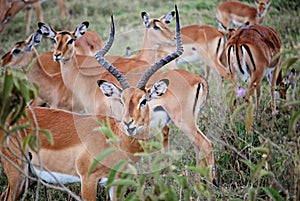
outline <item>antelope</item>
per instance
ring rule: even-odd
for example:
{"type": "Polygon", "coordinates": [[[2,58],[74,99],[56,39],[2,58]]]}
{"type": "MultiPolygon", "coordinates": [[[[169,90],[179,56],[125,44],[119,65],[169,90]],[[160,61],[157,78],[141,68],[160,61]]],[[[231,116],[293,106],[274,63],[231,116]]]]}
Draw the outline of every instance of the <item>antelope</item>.
{"type": "MultiPolygon", "coordinates": [[[[151,111],[157,110],[163,108],[167,113],[167,115],[182,132],[192,140],[197,154],[196,158],[198,166],[204,158],[208,167],[213,169],[214,163],[213,147],[210,141],[197,127],[197,120],[199,112],[205,101],[208,93],[208,85],[205,79],[199,76],[184,70],[177,70],[167,71],[158,71],[152,77],[152,79],[162,79],[166,78],[170,80],[168,91],[160,101],[152,101],[157,103],[151,105],[151,111]],[[203,153],[204,157],[200,156],[199,147],[203,153]]],[[[74,54],[72,49],[74,40],[82,35],[86,30],[88,23],[85,22],[77,26],[74,32],[63,31],[59,32],[54,32],[52,28],[43,23],[39,23],[41,33],[45,32],[48,37],[52,38],[55,42],[54,54],[54,59],[58,60],[62,63],[61,68],[63,78],[67,87],[69,82],[69,85],[74,94],[79,93],[82,101],[91,112],[98,111],[112,116],[118,118],[120,107],[120,102],[105,96],[110,93],[99,93],[97,88],[93,89],[94,82],[101,77],[106,80],[117,83],[115,79],[102,71],[95,73],[92,72],[83,74],[82,66],[79,64],[81,59],[89,66],[95,66],[94,61],[87,57],[74,59],[74,54]]],[[[141,73],[145,71],[145,65],[141,66],[135,64],[134,68],[123,62],[116,63],[112,62],[121,73],[125,73],[129,83],[136,84],[137,80],[141,73]]],[[[145,50],[142,56],[147,55],[151,58],[157,53],[150,48],[145,50]]],[[[157,125],[156,117],[151,118],[153,123],[151,128],[156,127],[157,125]]],[[[174,34],[172,35],[172,42],[174,45],[174,34]]],[[[127,58],[129,62],[131,58],[127,58]]],[[[98,65],[98,67],[103,68],[98,65]]]]}
{"type": "Polygon", "coordinates": [[[239,26],[248,22],[251,24],[260,24],[262,23],[264,18],[271,3],[271,0],[255,0],[256,6],[256,8],[244,3],[237,1],[227,1],[222,3],[217,6],[217,16],[218,20],[222,22],[228,28],[231,24],[239,26]]]}
{"type": "Polygon", "coordinates": [[[70,111],[81,112],[82,110],[81,106],[76,99],[72,99],[73,95],[71,91],[66,88],[62,80],[59,63],[55,62],[51,59],[52,57],[52,52],[43,53],[40,57],[34,47],[40,43],[42,36],[37,30],[27,39],[16,43],[11,50],[6,53],[2,58],[2,67],[6,67],[9,66],[13,68],[21,68],[27,75],[28,79],[32,84],[35,83],[39,85],[40,91],[38,99],[34,101],[33,105],[41,105],[45,103],[49,105],[54,108],[58,108],[65,109],[70,111]],[[29,67],[32,62],[31,68],[29,67]]]}
{"type": "MultiPolygon", "coordinates": [[[[105,135],[94,130],[100,125],[96,119],[107,120],[107,116],[82,115],[56,109],[34,107],[27,109],[28,118],[20,122],[31,121],[31,126],[19,135],[16,133],[7,134],[1,130],[0,132],[2,161],[4,169],[8,177],[9,186],[2,196],[8,200],[16,199],[20,195],[22,187],[25,178],[23,174],[29,164],[30,171],[45,181],[54,183],[57,182],[65,183],[72,182],[81,182],[81,198],[89,201],[96,200],[97,185],[106,183],[109,172],[115,163],[121,160],[130,160],[135,163],[139,158],[133,154],[143,152],[139,140],[147,141],[150,129],[150,110],[149,105],[152,101],[162,98],[167,91],[169,82],[167,79],[158,80],[149,88],[146,87],[147,82],[154,72],[166,64],[179,56],[183,52],[180,40],[180,33],[178,32],[176,51],[168,55],[151,66],[143,75],[136,87],[130,86],[125,77],[103,58],[103,55],[111,45],[110,41],[97,55],[98,60],[107,68],[114,68],[110,72],[120,83],[123,88],[119,88],[110,82],[102,80],[98,80],[98,85],[105,95],[112,88],[110,95],[121,102],[123,106],[121,111],[122,117],[120,121],[112,118],[108,119],[111,129],[120,141],[116,144],[107,142],[105,135]],[[31,154],[30,164],[27,156],[22,154],[21,147],[16,146],[30,131],[39,136],[41,146],[37,152],[27,147],[27,149],[31,154]],[[108,148],[114,148],[113,157],[107,157],[97,164],[90,174],[88,171],[97,155],[108,148]],[[52,132],[53,144],[50,143],[46,137],[39,132],[38,128],[47,129],[52,132]],[[16,162],[18,170],[10,161],[16,162]]],[[[116,200],[114,189],[109,190],[111,200],[116,200]]],[[[113,40],[112,34],[109,41],[113,40]]]]}
{"type": "MultiPolygon", "coordinates": [[[[84,110],[80,102],[76,98],[70,90],[66,88],[61,75],[59,63],[53,61],[52,56],[53,52],[47,52],[39,55],[34,47],[41,41],[42,36],[37,30],[27,39],[16,43],[2,58],[2,66],[4,67],[9,66],[15,68],[21,68],[24,72],[28,74],[28,77],[31,83],[37,83],[41,89],[40,91],[39,98],[32,104],[37,105],[41,105],[46,103],[52,107],[64,109],[76,112],[83,112],[84,110]],[[28,71],[27,67],[32,63],[33,65],[28,71]]],[[[82,37],[75,42],[75,48],[76,54],[83,55],[93,55],[103,46],[103,41],[95,31],[89,31],[82,37]]]]}
{"type": "MultiPolygon", "coordinates": [[[[43,21],[43,17],[41,5],[41,1],[39,0],[33,0],[29,1],[13,1],[10,5],[5,11],[2,18],[1,17],[0,29],[0,33],[2,33],[11,20],[15,17],[15,15],[25,7],[26,7],[26,35],[28,35],[30,31],[30,27],[32,11],[33,7],[36,11],[36,13],[38,21],[43,21]]],[[[64,0],[57,0],[57,3],[60,9],[61,17],[65,18],[66,16],[67,18],[67,13],[65,5],[64,0]]]]}
{"type": "Polygon", "coordinates": [[[250,98],[256,90],[256,109],[258,109],[261,91],[261,82],[265,74],[271,87],[271,104],[273,115],[275,114],[276,105],[275,102],[275,91],[276,85],[279,85],[283,80],[282,71],[278,68],[281,61],[281,57],[276,58],[275,55],[279,53],[282,49],[281,41],[277,33],[271,28],[263,25],[255,24],[238,29],[234,35],[229,39],[223,52],[220,59],[223,63],[223,65],[228,66],[233,78],[237,79],[240,78],[244,81],[249,82],[249,93],[247,94],[246,101],[250,103],[250,98]]]}
{"type": "MultiPolygon", "coordinates": [[[[38,26],[43,35],[54,40],[55,44],[53,54],[53,60],[60,62],[62,78],[67,88],[73,92],[74,94],[80,101],[85,108],[85,112],[91,114],[112,114],[112,110],[111,101],[104,96],[95,84],[105,69],[99,67],[98,63],[94,56],[93,57],[84,55],[84,56],[77,55],[75,51],[74,41],[81,38],[86,32],[89,25],[89,22],[84,22],[77,26],[74,32],[64,31],[57,32],[49,25],[40,22],[38,26]]],[[[149,66],[148,62],[142,60],[129,58],[123,58],[116,56],[109,56],[108,59],[116,65],[122,67],[121,71],[124,72],[141,69],[145,70],[149,66]]]]}
{"type": "MultiPolygon", "coordinates": [[[[230,79],[229,73],[225,67],[220,64],[219,59],[226,42],[226,37],[224,33],[210,26],[206,25],[190,25],[182,27],[180,31],[181,31],[184,50],[185,50],[182,56],[178,58],[175,62],[172,62],[173,66],[170,65],[170,68],[173,68],[179,64],[189,62],[203,61],[206,66],[206,80],[208,77],[209,69],[211,68],[215,69],[218,74],[226,79],[230,79]]],[[[155,18],[151,19],[149,14],[146,12],[141,13],[146,29],[146,33],[152,37],[148,37],[148,43],[152,44],[152,48],[154,48],[154,44],[159,47],[156,47],[158,56],[159,57],[166,54],[174,49],[174,44],[168,43],[161,43],[157,45],[156,39],[161,37],[161,41],[164,38],[163,33],[168,31],[168,32],[172,33],[166,25],[170,23],[173,19],[175,13],[176,12],[172,11],[167,14],[159,19],[155,18]]]]}

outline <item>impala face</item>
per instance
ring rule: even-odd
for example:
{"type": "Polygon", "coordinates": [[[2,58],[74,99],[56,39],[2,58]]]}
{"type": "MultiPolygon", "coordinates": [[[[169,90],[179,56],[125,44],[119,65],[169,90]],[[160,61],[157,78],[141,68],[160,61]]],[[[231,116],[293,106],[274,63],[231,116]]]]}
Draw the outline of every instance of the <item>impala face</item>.
{"type": "Polygon", "coordinates": [[[54,61],[65,61],[70,59],[75,53],[75,47],[74,49],[75,44],[75,40],[80,37],[86,32],[89,25],[89,23],[88,22],[84,22],[78,26],[74,32],[72,33],[68,31],[63,31],[57,32],[50,27],[49,25],[39,22],[38,25],[42,34],[49,38],[53,39],[54,46],[53,53],[53,57],[54,61]]]}
{"type": "Polygon", "coordinates": [[[271,1],[269,0],[262,0],[260,1],[256,0],[257,10],[257,16],[259,19],[263,18],[266,14],[269,6],[271,3],[271,1]]]}
{"type": "Polygon", "coordinates": [[[174,34],[165,24],[169,24],[172,20],[175,14],[174,10],[160,19],[154,19],[156,18],[151,19],[149,14],[147,12],[143,12],[141,13],[141,17],[143,18],[145,26],[148,30],[144,37],[146,37],[151,41],[156,41],[157,46],[158,45],[163,44],[175,45],[175,38],[174,34]]]}
{"type": "Polygon", "coordinates": [[[25,66],[27,66],[27,64],[31,62],[32,57],[28,56],[28,54],[32,54],[32,48],[38,44],[39,44],[42,38],[42,36],[39,32],[35,32],[34,34],[29,37],[29,39],[19,42],[16,43],[11,50],[4,55],[2,57],[2,66],[9,66],[9,65],[13,66],[17,68],[25,66]]]}
{"type": "Polygon", "coordinates": [[[98,84],[103,93],[108,97],[111,98],[119,99],[122,106],[122,118],[123,132],[130,136],[135,136],[144,133],[149,127],[150,116],[149,115],[149,109],[148,102],[155,98],[159,98],[166,92],[169,82],[168,80],[161,80],[154,83],[152,87],[148,90],[144,90],[137,88],[131,87],[123,90],[118,87],[114,84],[103,80],[99,80],[98,84]]]}

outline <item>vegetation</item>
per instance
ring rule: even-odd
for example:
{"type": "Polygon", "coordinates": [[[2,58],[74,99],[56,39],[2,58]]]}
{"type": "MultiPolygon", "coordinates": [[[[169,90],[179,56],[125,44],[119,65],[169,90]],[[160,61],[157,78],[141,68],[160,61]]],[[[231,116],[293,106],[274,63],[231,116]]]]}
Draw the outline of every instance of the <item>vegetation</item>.
{"type": "MultiPolygon", "coordinates": [[[[122,179],[113,184],[115,173],[111,172],[109,178],[108,185],[117,185],[119,197],[126,196],[126,200],[295,200],[300,200],[300,146],[299,123],[300,113],[299,90],[291,88],[288,92],[288,100],[280,103],[276,119],[272,119],[270,103],[270,87],[265,79],[263,83],[261,102],[257,116],[253,116],[253,105],[246,106],[243,100],[238,100],[238,105],[236,109],[232,109],[231,104],[233,99],[232,86],[225,84],[222,88],[217,74],[212,73],[208,80],[210,88],[209,97],[199,116],[198,126],[213,143],[216,163],[216,182],[218,186],[211,184],[207,179],[208,175],[206,167],[195,167],[195,155],[191,142],[175,126],[171,126],[170,135],[169,150],[163,153],[154,155],[155,150],[160,150],[162,141],[160,136],[144,145],[143,159],[136,167],[131,166],[127,171],[123,172],[122,179]],[[296,96],[292,99],[292,91],[296,96]]],[[[73,30],[76,25],[85,20],[90,21],[90,28],[95,30],[104,40],[108,39],[110,14],[114,14],[116,30],[116,38],[110,54],[119,55],[124,55],[126,46],[130,46],[133,51],[139,50],[143,37],[144,26],[139,13],[146,10],[153,17],[159,17],[174,9],[174,1],[157,1],[153,0],[143,1],[134,0],[128,1],[113,0],[100,2],[95,0],[83,1],[67,1],[67,7],[70,15],[68,19],[59,19],[59,10],[54,1],[47,1],[43,3],[44,21],[53,25],[55,28],[73,30]]],[[[273,0],[268,14],[263,23],[275,29],[282,40],[284,49],[282,53],[283,59],[281,67],[286,74],[293,66],[299,74],[300,46],[300,4],[295,1],[273,0]]],[[[30,88],[20,73],[9,70],[1,73],[0,82],[1,94],[0,99],[1,129],[5,128],[4,123],[11,112],[17,120],[21,115],[25,104],[33,95],[34,87],[30,88]]],[[[179,0],[177,2],[180,14],[181,25],[198,24],[207,24],[217,27],[215,15],[215,8],[221,0],[203,1],[187,1],[179,0]]],[[[25,33],[24,10],[16,16],[6,31],[0,37],[0,55],[2,55],[16,42],[26,38],[25,33]]],[[[73,199],[69,194],[49,188],[39,188],[39,200],[68,200],[73,199]]],[[[204,75],[203,65],[198,63],[179,66],[195,73],[204,75]]],[[[0,194],[4,191],[7,181],[0,164],[0,194]]],[[[42,44],[38,46],[38,52],[50,51],[51,44],[44,39],[42,44]]],[[[35,192],[37,187],[31,187],[24,200],[31,200],[36,198],[35,192]]],[[[98,199],[104,201],[107,197],[107,190],[101,187],[98,193],[98,199]]],[[[79,196],[80,192],[79,184],[67,186],[79,196]]],[[[121,162],[115,165],[115,170],[121,170],[125,163],[121,162]]],[[[32,33],[37,27],[36,23],[31,23],[32,33]]],[[[36,22],[34,14],[31,22],[36,22]]]]}

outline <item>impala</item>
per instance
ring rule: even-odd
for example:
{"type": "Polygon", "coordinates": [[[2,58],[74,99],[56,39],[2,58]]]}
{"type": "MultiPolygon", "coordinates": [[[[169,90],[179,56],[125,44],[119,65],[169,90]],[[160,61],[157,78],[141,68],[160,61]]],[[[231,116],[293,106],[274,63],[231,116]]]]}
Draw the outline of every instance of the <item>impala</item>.
{"type": "MultiPolygon", "coordinates": [[[[110,118],[109,123],[112,130],[119,139],[119,143],[116,144],[107,142],[105,135],[94,130],[99,124],[96,119],[108,120],[103,116],[97,116],[81,115],[56,109],[40,108],[27,109],[28,118],[19,123],[30,120],[33,125],[20,135],[12,133],[8,136],[2,131],[0,131],[1,147],[2,160],[3,166],[8,178],[9,186],[2,197],[11,200],[15,199],[20,195],[24,182],[24,173],[28,167],[28,156],[21,151],[21,147],[17,146],[27,133],[32,132],[38,135],[41,142],[41,146],[38,152],[26,147],[31,154],[29,167],[31,171],[45,181],[55,183],[81,182],[81,193],[82,199],[89,200],[96,200],[97,187],[98,183],[105,183],[110,170],[113,165],[121,160],[131,160],[135,163],[139,158],[133,154],[143,151],[138,140],[147,140],[150,130],[150,110],[149,105],[152,101],[162,98],[167,91],[169,81],[166,79],[158,80],[149,88],[146,87],[147,82],[154,72],[172,60],[178,57],[183,51],[181,46],[179,31],[177,36],[178,44],[176,51],[157,62],[145,72],[136,87],[130,86],[125,77],[103,58],[103,55],[110,47],[112,43],[108,43],[106,47],[97,54],[98,60],[103,64],[105,68],[111,69],[111,72],[120,83],[122,87],[121,89],[112,83],[99,79],[98,84],[103,93],[119,100],[122,104],[122,117],[120,121],[110,118]],[[89,174],[88,170],[98,154],[106,149],[112,147],[116,149],[113,153],[113,157],[104,158],[89,174]],[[38,128],[51,130],[54,143],[52,145],[46,137],[39,132],[38,128]],[[16,162],[14,165],[10,162],[16,162]]],[[[110,190],[110,196],[111,200],[115,200],[114,190],[110,190]]],[[[114,38],[111,34],[110,41],[114,38]]]]}
{"type": "MultiPolygon", "coordinates": [[[[15,0],[17,1],[12,1],[10,5],[5,11],[1,19],[0,26],[0,33],[2,33],[11,20],[15,17],[16,14],[24,8],[26,7],[26,35],[29,34],[32,11],[33,6],[36,11],[37,18],[39,21],[43,21],[43,17],[41,5],[41,1],[39,0],[23,1],[19,1],[15,0]]],[[[66,17],[67,13],[65,5],[64,0],[57,0],[57,3],[60,9],[60,12],[62,17],[66,17]]]]}
{"type": "MultiPolygon", "coordinates": [[[[210,26],[206,25],[189,25],[181,28],[182,39],[184,50],[184,54],[175,61],[177,62],[173,62],[173,67],[181,63],[201,61],[206,65],[206,79],[208,76],[209,68],[213,68],[221,76],[229,80],[229,73],[224,66],[222,66],[218,59],[220,56],[225,46],[226,40],[224,33],[210,26]]],[[[149,14],[145,12],[141,13],[146,28],[145,32],[149,35],[148,40],[148,44],[152,44],[151,46],[157,50],[158,58],[174,50],[175,46],[169,42],[162,43],[157,43],[158,37],[162,42],[165,38],[163,35],[164,32],[169,32],[173,35],[175,34],[170,31],[166,25],[170,23],[173,19],[175,13],[172,11],[167,14],[160,19],[154,18],[151,19],[149,14]]]]}
{"type": "MultiPolygon", "coordinates": [[[[206,99],[208,92],[208,86],[206,81],[201,77],[192,73],[182,70],[173,70],[171,71],[160,71],[155,73],[152,78],[157,80],[166,78],[170,80],[168,91],[163,98],[153,101],[151,105],[151,111],[155,111],[162,106],[176,126],[182,130],[189,138],[193,143],[197,156],[196,158],[198,166],[204,157],[209,168],[214,168],[214,161],[213,148],[210,141],[197,127],[197,122],[199,111],[206,99]],[[199,147],[205,156],[200,155],[199,147]]],[[[86,31],[88,23],[85,22],[77,26],[74,32],[63,31],[61,32],[56,32],[50,27],[42,23],[39,24],[41,32],[46,32],[48,36],[53,38],[55,42],[54,55],[54,59],[58,60],[62,63],[61,68],[64,81],[67,87],[69,86],[73,93],[79,94],[78,99],[79,97],[92,114],[96,111],[114,116],[118,119],[119,111],[121,106],[119,102],[111,98],[107,97],[96,88],[93,87],[96,80],[101,78],[116,84],[117,82],[114,78],[107,73],[103,74],[103,69],[98,72],[82,73],[90,68],[83,69],[80,60],[83,60],[87,66],[95,66],[95,60],[88,57],[83,57],[74,59],[73,49],[73,41],[86,31]]],[[[147,69],[149,65],[140,66],[137,64],[130,66],[125,62],[113,62],[113,65],[117,67],[119,71],[126,73],[127,78],[129,83],[134,84],[138,82],[137,78],[147,69]]],[[[153,43],[150,48],[143,51],[153,60],[153,56],[157,53],[153,48],[153,43]]],[[[156,117],[151,116],[152,128],[157,125],[156,117]]],[[[174,45],[174,34],[169,34],[172,38],[172,42],[174,45]]],[[[126,58],[129,62],[132,58],[126,58]]],[[[158,38],[159,41],[163,41],[158,38]]],[[[98,67],[103,68],[98,65],[98,67]]]]}
{"type": "MultiPolygon", "coordinates": [[[[31,83],[37,83],[40,88],[39,98],[42,100],[37,99],[37,102],[33,105],[40,105],[46,102],[49,105],[54,108],[59,108],[77,112],[83,112],[84,110],[80,102],[73,95],[72,91],[66,88],[61,75],[59,63],[53,61],[52,56],[53,52],[47,52],[39,55],[34,47],[40,42],[42,35],[37,31],[26,40],[16,43],[2,58],[2,67],[9,66],[15,68],[22,68],[24,72],[28,74],[28,77],[31,83]],[[28,68],[32,64],[32,68],[28,68]]],[[[84,36],[77,40],[76,39],[75,48],[76,54],[89,55],[93,56],[100,48],[104,46],[102,40],[97,33],[93,31],[88,31],[84,36]]]]}
{"type": "Polygon", "coordinates": [[[246,98],[246,102],[250,102],[250,98],[256,90],[256,109],[258,109],[261,91],[261,82],[265,74],[271,87],[271,103],[273,114],[275,114],[276,105],[275,104],[275,91],[276,85],[279,85],[283,81],[282,72],[278,67],[280,65],[281,57],[275,57],[275,55],[281,51],[282,47],[280,38],[272,28],[257,24],[242,28],[241,28],[236,31],[235,35],[230,38],[221,57],[221,61],[226,61],[225,65],[229,67],[231,73],[234,78],[240,78],[245,81],[249,81],[249,92],[246,98]]]}
{"type": "Polygon", "coordinates": [[[237,1],[227,1],[222,3],[218,5],[217,10],[217,18],[227,27],[229,27],[231,23],[235,25],[239,26],[248,22],[251,24],[262,23],[263,20],[271,3],[271,0],[255,0],[256,5],[257,7],[256,8],[244,3],[237,1]]]}

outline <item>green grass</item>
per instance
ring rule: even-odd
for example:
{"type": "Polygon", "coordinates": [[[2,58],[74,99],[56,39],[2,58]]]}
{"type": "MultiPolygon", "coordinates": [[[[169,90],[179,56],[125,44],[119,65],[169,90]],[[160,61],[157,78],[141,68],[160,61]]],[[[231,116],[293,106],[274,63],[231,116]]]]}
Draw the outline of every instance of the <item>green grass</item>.
{"type": "MultiPolygon", "coordinates": [[[[163,196],[163,192],[175,192],[177,198],[182,200],[189,195],[194,200],[272,200],[264,187],[271,187],[281,194],[283,200],[297,200],[300,196],[300,162],[299,155],[300,151],[299,122],[293,132],[288,133],[288,126],[291,118],[295,111],[299,110],[299,104],[293,107],[284,107],[282,102],[276,121],[272,121],[270,107],[270,89],[265,79],[263,83],[262,94],[258,116],[253,122],[250,131],[246,131],[245,126],[246,115],[245,110],[240,111],[235,118],[231,120],[233,112],[228,103],[230,99],[226,94],[230,89],[226,86],[221,88],[216,78],[217,76],[212,72],[209,78],[210,93],[207,101],[199,116],[198,126],[213,143],[216,163],[216,178],[219,188],[215,188],[208,184],[195,179],[193,171],[187,170],[187,166],[195,166],[195,157],[193,148],[190,141],[173,125],[170,134],[170,148],[182,154],[180,158],[175,160],[172,167],[159,171],[161,178],[154,174],[145,174],[145,180],[144,197],[149,199],[154,196],[153,200],[159,200],[159,191],[163,196]],[[272,172],[272,176],[259,176],[265,172],[272,172]],[[263,157],[263,150],[267,150],[267,158],[263,157]],[[264,147],[260,151],[256,151],[254,147],[264,147]],[[256,198],[250,197],[255,194],[256,198]]],[[[109,31],[110,14],[114,14],[116,30],[116,39],[109,54],[123,55],[127,46],[131,47],[134,51],[139,49],[142,43],[144,26],[140,16],[141,11],[147,11],[153,17],[159,17],[174,9],[174,1],[157,1],[153,0],[143,1],[134,0],[128,1],[121,1],[117,0],[105,1],[89,0],[88,2],[75,0],[77,1],[67,1],[67,7],[70,14],[69,19],[60,19],[59,10],[54,1],[43,2],[44,22],[49,23],[58,29],[73,30],[77,24],[86,20],[90,22],[90,28],[96,31],[105,41],[108,37],[109,31]],[[88,12],[83,12],[86,7],[88,12]]],[[[300,44],[300,4],[294,1],[288,4],[283,0],[273,0],[268,14],[263,23],[275,29],[278,33],[283,43],[283,47],[287,49],[300,44]]],[[[221,0],[206,1],[202,0],[194,1],[189,1],[177,0],[182,26],[192,24],[207,24],[217,27],[215,13],[215,8],[221,0]]],[[[25,11],[21,11],[13,20],[10,25],[0,37],[0,55],[3,55],[16,42],[26,38],[25,31],[25,11]]],[[[68,195],[48,188],[41,188],[40,193],[40,200],[72,200],[68,195]]],[[[197,63],[179,66],[194,72],[203,75],[202,64],[197,63]]],[[[0,194],[4,189],[7,182],[0,163],[0,194]]],[[[51,43],[43,43],[37,48],[40,53],[49,51],[51,43]]],[[[130,191],[137,192],[142,191],[141,186],[130,187],[126,195],[131,195],[130,191]]],[[[32,32],[37,29],[36,16],[33,15],[31,27],[32,32]]],[[[32,200],[35,196],[35,189],[31,188],[26,200],[32,200]]],[[[70,189],[80,195],[79,185],[69,185],[70,189]]],[[[105,200],[105,191],[102,187],[98,195],[99,200],[105,200]]],[[[141,178],[137,176],[130,176],[126,175],[123,177],[132,179],[138,183],[141,178]]],[[[292,66],[299,72],[299,62],[292,66]]],[[[299,90],[297,90],[296,97],[299,101],[299,90]]],[[[243,100],[238,100],[241,105],[243,100]]],[[[297,51],[294,55],[300,55],[297,51]]],[[[276,193],[270,193],[276,197],[276,193]]],[[[170,27],[175,26],[174,22],[170,27]]],[[[293,55],[289,54],[285,58],[293,55]]],[[[248,1],[253,5],[252,1],[248,1]]]]}

